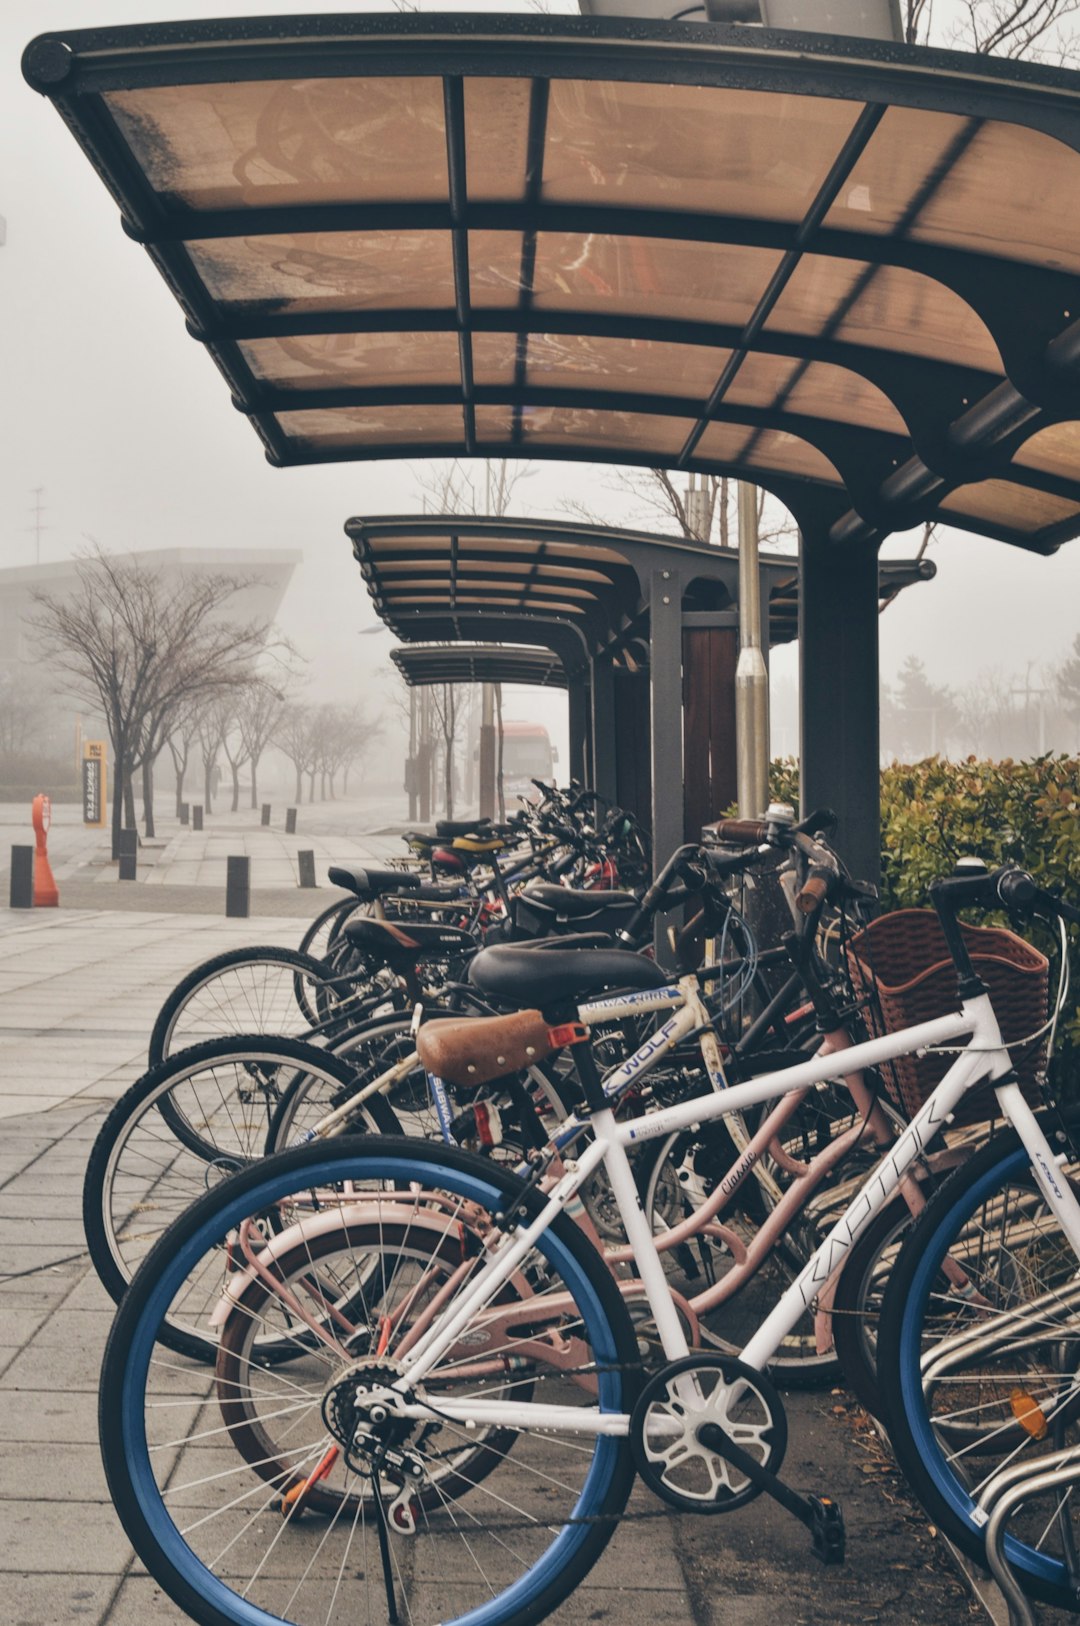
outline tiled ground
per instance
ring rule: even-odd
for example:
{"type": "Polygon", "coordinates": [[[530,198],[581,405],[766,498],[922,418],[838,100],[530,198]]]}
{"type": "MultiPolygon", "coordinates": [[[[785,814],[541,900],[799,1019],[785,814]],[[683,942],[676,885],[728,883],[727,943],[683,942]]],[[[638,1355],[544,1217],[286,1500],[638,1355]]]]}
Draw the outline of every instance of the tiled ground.
{"type": "MultiPolygon", "coordinates": [[[[177,1626],[184,1618],[134,1560],[111,1507],[97,1452],[96,1381],[113,1308],[88,1264],[80,1220],[80,1189],[89,1146],[107,1106],[141,1070],[148,1030],[162,998],[185,967],[215,951],[251,940],[253,924],[200,915],[66,913],[62,910],[26,915],[0,911],[0,1235],[4,1241],[0,1294],[0,1616],[14,1625],[177,1626]]],[[[763,1501],[728,1519],[695,1520],[664,1514],[624,1525],[583,1591],[554,1617],[563,1626],[585,1620],[611,1626],[777,1626],[828,1626],[888,1619],[943,1626],[970,1619],[968,1605],[920,1516],[909,1509],[895,1480],[866,1472],[866,1448],[856,1443],[841,1396],[791,1395],[790,1478],[795,1485],[828,1490],[846,1504],[852,1562],[843,1570],[818,1570],[800,1526],[763,1501]]],[[[258,935],[295,944],[298,922],[263,920],[258,935]]],[[[634,1510],[657,1512],[639,1488],[634,1510]]]]}

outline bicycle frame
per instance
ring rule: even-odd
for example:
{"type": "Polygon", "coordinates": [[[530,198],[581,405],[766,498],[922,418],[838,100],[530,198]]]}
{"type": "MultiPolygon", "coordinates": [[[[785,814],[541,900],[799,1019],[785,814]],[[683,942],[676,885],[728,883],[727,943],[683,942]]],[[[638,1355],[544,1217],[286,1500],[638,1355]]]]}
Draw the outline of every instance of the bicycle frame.
{"type": "MultiPolygon", "coordinates": [[[[899,1187],[907,1171],[949,1121],[963,1094],[985,1079],[993,1083],[1001,1111],[1028,1150],[1038,1184],[1080,1259],[1080,1205],[1068,1185],[1055,1177],[1056,1159],[1018,1085],[1008,1079],[1012,1068],[989,997],[982,994],[946,1016],[850,1047],[844,1065],[854,1072],[966,1035],[970,1038],[928,1100],[859,1188],[852,1202],[742,1351],[742,1362],[761,1371],[866,1228],[899,1187]]],[[[595,1170],[604,1166],[667,1359],[674,1362],[690,1352],[648,1221],[642,1211],[627,1155],[630,1146],[751,1107],[827,1080],[835,1074],[835,1058],[826,1055],[727,1089],[722,1093],[677,1104],[628,1123],[617,1122],[609,1106],[591,1116],[594,1138],[578,1159],[569,1160],[535,1220],[500,1242],[463,1293],[405,1357],[405,1374],[394,1382],[399,1414],[416,1419],[432,1416],[431,1408],[406,1398],[466,1330],[472,1317],[489,1305],[557,1215],[565,1210],[595,1170]]],[[[627,1434],[630,1418],[573,1407],[538,1406],[528,1409],[532,1426],[579,1434],[627,1434]]],[[[521,1427],[521,1409],[496,1400],[457,1402],[440,1400],[439,1413],[457,1422],[521,1427]]]]}

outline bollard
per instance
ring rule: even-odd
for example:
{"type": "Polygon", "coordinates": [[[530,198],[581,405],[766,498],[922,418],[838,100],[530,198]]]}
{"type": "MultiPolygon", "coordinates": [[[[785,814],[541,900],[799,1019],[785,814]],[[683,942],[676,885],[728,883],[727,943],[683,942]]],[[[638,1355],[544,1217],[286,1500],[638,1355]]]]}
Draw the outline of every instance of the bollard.
{"type": "Polygon", "coordinates": [[[296,830],[297,811],[296,808],[288,808],[286,814],[286,834],[294,834],[296,830]]]}
{"type": "Polygon", "coordinates": [[[192,808],[192,828],[196,831],[203,831],[203,806],[200,804],[195,804],[192,808]]]}
{"type": "Polygon", "coordinates": [[[10,907],[28,909],[33,906],[34,864],[34,847],[27,845],[12,845],[11,852],[10,892],[10,907]]]}
{"type": "Polygon", "coordinates": [[[246,856],[227,856],[226,903],[225,913],[227,917],[246,918],[250,915],[250,858],[246,856]]]}
{"type": "Polygon", "coordinates": [[[179,806],[179,818],[180,824],[185,826],[189,824],[190,808],[188,802],[181,802],[179,806]]]}
{"type": "Polygon", "coordinates": [[[38,907],[53,907],[59,905],[59,894],[47,857],[47,834],[51,821],[51,799],[43,793],[34,797],[32,804],[32,821],[36,839],[33,872],[33,906],[38,907]]]}
{"type": "Polygon", "coordinates": [[[119,839],[119,866],[118,879],[134,881],[137,877],[138,832],[134,829],[121,829],[119,839]]]}
{"type": "Polygon", "coordinates": [[[270,825],[271,817],[271,804],[262,804],[261,811],[261,822],[262,826],[266,827],[270,825]]]}
{"type": "Polygon", "coordinates": [[[316,887],[314,850],[300,850],[298,854],[299,885],[303,888],[312,888],[316,887]]]}

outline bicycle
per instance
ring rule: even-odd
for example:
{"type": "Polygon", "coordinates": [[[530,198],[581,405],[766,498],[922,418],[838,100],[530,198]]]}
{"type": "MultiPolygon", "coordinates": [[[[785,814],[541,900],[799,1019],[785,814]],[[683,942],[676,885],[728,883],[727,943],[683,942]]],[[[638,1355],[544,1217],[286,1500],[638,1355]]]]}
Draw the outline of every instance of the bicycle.
{"type": "MultiPolygon", "coordinates": [[[[636,1471],[665,1504],[706,1513],[735,1509],[767,1491],[810,1527],[818,1554],[830,1562],[842,1556],[842,1522],[831,1499],[800,1496],[779,1479],[787,1436],[782,1405],[763,1368],[968,1090],[989,1080],[1071,1255],[1080,1258],[1080,1201],[1054,1172],[1056,1155],[1015,1081],[990,1000],[975,976],[955,918],[960,906],[1022,906],[1035,895],[1029,876],[1012,869],[940,882],[933,893],[958,976],[959,1010],[853,1047],[844,1059],[854,1069],[966,1038],[949,1070],[737,1358],[692,1352],[626,1157],[633,1146],[826,1080],[834,1065],[824,1057],[620,1124],[613,1115],[576,1012],[579,999],[611,979],[610,951],[534,954],[511,947],[488,950],[488,983],[518,997],[526,983],[542,1008],[535,1034],[571,1054],[585,1097],[589,1144],[563,1148],[563,1173],[541,1190],[554,1150],[521,1176],[434,1143],[388,1137],[312,1144],[245,1170],[200,1200],[157,1245],[125,1297],[108,1344],[102,1378],[102,1449],[114,1501],[137,1551],[166,1590],[202,1622],[398,1618],[398,1593],[414,1618],[531,1623],[554,1609],[588,1572],[621,1519],[636,1471]],[[213,1425],[214,1393],[206,1377],[155,1356],[154,1336],[173,1301],[206,1259],[226,1267],[215,1324],[252,1314],[244,1296],[259,1282],[268,1334],[293,1339],[296,1356],[276,1386],[255,1361],[243,1376],[255,1401],[279,1415],[271,1477],[238,1487],[229,1420],[213,1425]],[[613,1274],[568,1215],[584,1184],[602,1166],[610,1182],[667,1364],[646,1378],[632,1320],[613,1274]],[[460,1239],[454,1271],[427,1295],[408,1240],[412,1225],[422,1237],[439,1225],[460,1239]],[[468,1446],[506,1438],[515,1440],[470,1480],[468,1446]],[[444,1453],[455,1450],[467,1495],[438,1494],[444,1453]],[[335,1512],[314,1530],[303,1510],[314,1489],[324,1487],[335,1512]],[[336,1237],[335,1273],[323,1276],[312,1245],[336,1237]]],[[[475,1024],[453,1067],[506,1042],[505,1018],[475,1024]]],[[[919,1386],[918,1363],[906,1342],[905,1384],[919,1386]]],[[[639,988],[655,987],[656,969],[637,959],[639,988]]],[[[1045,1588],[1066,1592],[1061,1564],[1045,1588]]]]}

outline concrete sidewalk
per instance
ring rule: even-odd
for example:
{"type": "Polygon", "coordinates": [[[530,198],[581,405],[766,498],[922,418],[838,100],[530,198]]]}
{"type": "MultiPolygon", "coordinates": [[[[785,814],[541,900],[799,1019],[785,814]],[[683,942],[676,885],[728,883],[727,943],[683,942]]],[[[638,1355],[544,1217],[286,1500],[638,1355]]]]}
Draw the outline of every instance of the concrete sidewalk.
{"type": "MultiPolygon", "coordinates": [[[[113,1309],[87,1262],[80,1223],[81,1179],[90,1144],[108,1104],[142,1068],[147,1035],[161,1000],[187,965],[221,949],[251,940],[252,923],[193,916],[43,913],[29,916],[0,911],[0,1112],[7,1114],[0,1151],[0,1227],[5,1263],[0,1280],[0,1499],[4,1508],[0,1550],[0,1614],[16,1626],[50,1626],[74,1620],[93,1626],[178,1626],[184,1618],[136,1564],[109,1503],[96,1446],[96,1381],[113,1309]]],[[[789,1395],[791,1436],[785,1476],[796,1486],[831,1493],[845,1505],[850,1559],[845,1569],[821,1570],[799,1525],[763,1499],[727,1518],[696,1519],[669,1514],[638,1487],[628,1520],[581,1592],[553,1617],[562,1626],[587,1621],[647,1626],[832,1626],[882,1621],[948,1626],[974,1618],[942,1548],[909,1501],[871,1431],[859,1427],[843,1394],[789,1395]]],[[[296,921],[258,922],[260,937],[273,923],[283,943],[295,942],[296,921]]]]}
{"type": "MultiPolygon", "coordinates": [[[[136,881],[119,882],[117,865],[111,858],[109,832],[84,828],[78,820],[80,809],[65,805],[55,809],[48,837],[49,860],[64,908],[146,909],[223,914],[227,857],[249,857],[253,914],[314,915],[329,899],[328,864],[386,860],[406,853],[400,838],[403,797],[379,797],[302,805],[297,811],[297,832],[288,836],[284,829],[285,805],[275,808],[271,826],[263,827],[257,810],[214,813],[201,832],[179,824],[171,805],[157,813],[157,836],[139,845],[136,881]],[[317,891],[299,888],[298,853],[304,849],[314,854],[317,891]]],[[[34,844],[27,810],[0,803],[0,894],[6,902],[11,844],[34,844]]]]}

